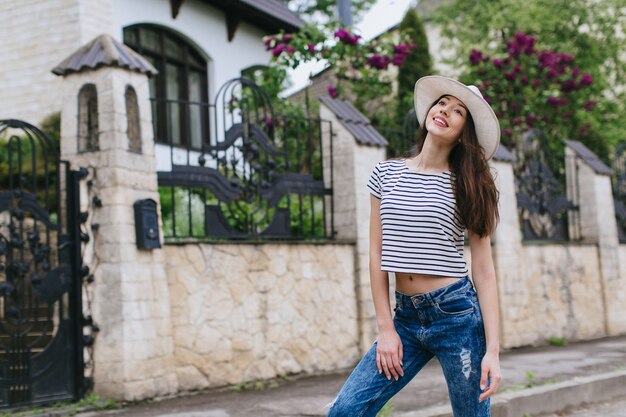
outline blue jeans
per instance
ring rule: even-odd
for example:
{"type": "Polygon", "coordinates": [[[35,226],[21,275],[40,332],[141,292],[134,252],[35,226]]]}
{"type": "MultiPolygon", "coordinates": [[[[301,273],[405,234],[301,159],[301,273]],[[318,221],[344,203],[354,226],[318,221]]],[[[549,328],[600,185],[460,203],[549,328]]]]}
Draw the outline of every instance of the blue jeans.
{"type": "Polygon", "coordinates": [[[486,350],[486,344],[483,323],[475,290],[467,277],[452,284],[427,293],[411,296],[397,292],[394,324],[403,344],[403,375],[396,381],[387,379],[384,373],[379,374],[376,365],[376,342],[357,365],[340,391],[337,398],[329,410],[328,417],[374,417],[389,399],[399,391],[435,356],[441,364],[448,387],[448,392],[455,417],[490,417],[490,400],[479,402],[481,369],[481,362],[486,350]]]}

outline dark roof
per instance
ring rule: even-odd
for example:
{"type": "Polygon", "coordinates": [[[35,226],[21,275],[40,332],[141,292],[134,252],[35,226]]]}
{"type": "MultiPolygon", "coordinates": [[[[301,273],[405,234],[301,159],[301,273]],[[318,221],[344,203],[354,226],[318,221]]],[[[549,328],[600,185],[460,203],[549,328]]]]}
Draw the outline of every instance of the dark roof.
{"type": "Polygon", "coordinates": [[[516,159],[514,155],[505,147],[501,144],[499,144],[493,157],[494,160],[503,161],[513,162],[516,159]]]}
{"type": "Polygon", "coordinates": [[[332,111],[341,123],[355,138],[360,144],[379,146],[388,146],[387,140],[371,125],[370,121],[349,102],[345,101],[336,100],[328,96],[323,96],[318,99],[332,111]]]}
{"type": "Polygon", "coordinates": [[[55,75],[61,75],[101,67],[115,67],[126,68],[150,75],[154,75],[158,73],[152,64],[140,55],[125,45],[117,41],[108,35],[102,34],[73,53],[52,70],[55,75]]]}
{"type": "Polygon", "coordinates": [[[565,144],[569,147],[576,152],[577,156],[587,163],[596,173],[606,175],[612,175],[612,170],[607,166],[590,150],[581,143],[577,141],[569,140],[565,140],[565,144]]]}
{"type": "Polygon", "coordinates": [[[274,33],[283,30],[289,32],[293,32],[299,30],[303,26],[303,22],[298,15],[290,10],[283,1],[279,0],[203,0],[208,3],[233,15],[260,27],[264,28],[274,33]]]}

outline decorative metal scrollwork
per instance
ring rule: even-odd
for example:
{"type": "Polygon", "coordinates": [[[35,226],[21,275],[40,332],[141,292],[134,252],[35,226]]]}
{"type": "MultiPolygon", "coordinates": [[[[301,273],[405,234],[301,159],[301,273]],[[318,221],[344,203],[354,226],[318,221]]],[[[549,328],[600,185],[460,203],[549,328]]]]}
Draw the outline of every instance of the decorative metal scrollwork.
{"type": "MultiPolygon", "coordinates": [[[[172,205],[181,204],[174,187],[187,187],[189,194],[189,232],[187,236],[194,234],[193,215],[195,201],[201,201],[204,206],[204,236],[222,238],[292,238],[303,237],[306,222],[310,232],[318,230],[307,237],[327,237],[327,224],[325,211],[326,197],[331,191],[324,184],[322,162],[322,121],[302,117],[275,115],[264,91],[249,79],[239,78],[227,82],[217,93],[215,106],[209,106],[213,111],[213,132],[210,142],[204,144],[200,152],[188,151],[188,165],[172,164],[172,170],[158,172],[159,186],[172,187],[171,196],[172,205]]],[[[186,235],[177,228],[174,218],[173,237],[186,235]]],[[[165,215],[165,233],[168,238],[168,219],[165,215]]],[[[172,208],[173,215],[180,213],[172,208]]]]}
{"type": "Polygon", "coordinates": [[[16,120],[2,120],[0,124],[0,166],[6,174],[0,177],[0,408],[57,401],[78,399],[82,391],[82,343],[75,337],[80,327],[74,310],[80,303],[80,294],[77,294],[75,269],[81,260],[73,253],[78,242],[67,220],[71,218],[73,209],[68,198],[72,175],[66,162],[60,161],[55,144],[41,131],[28,123],[16,120]]]}
{"type": "Polygon", "coordinates": [[[376,126],[376,130],[382,134],[388,142],[387,151],[387,158],[416,156],[417,152],[417,134],[420,126],[416,114],[415,109],[412,109],[405,115],[402,127],[388,127],[376,126]]]}
{"type": "Polygon", "coordinates": [[[613,156],[612,162],[613,178],[612,176],[615,213],[616,217],[619,241],[622,243],[626,243],[626,143],[622,143],[617,146],[613,156]]]}
{"type": "MultiPolygon", "coordinates": [[[[281,172],[285,172],[287,165],[286,152],[277,148],[273,138],[275,118],[267,96],[258,86],[246,79],[238,79],[226,83],[217,95],[217,102],[223,104],[215,108],[220,133],[224,132],[223,138],[218,134],[214,145],[204,148],[217,162],[217,169],[238,191],[238,197],[231,201],[218,200],[217,204],[207,206],[205,230],[208,235],[228,237],[252,236],[261,235],[271,222],[275,211],[262,196],[277,180],[281,172]],[[219,119],[224,123],[220,127],[219,119]]],[[[282,231],[288,232],[285,226],[282,231]]]]}
{"type": "Polygon", "coordinates": [[[569,201],[564,192],[564,170],[563,165],[559,164],[558,155],[549,149],[545,136],[540,131],[532,130],[521,137],[512,149],[516,159],[514,163],[514,168],[516,179],[516,196],[524,240],[568,240],[568,210],[576,210],[576,206],[569,201]]]}

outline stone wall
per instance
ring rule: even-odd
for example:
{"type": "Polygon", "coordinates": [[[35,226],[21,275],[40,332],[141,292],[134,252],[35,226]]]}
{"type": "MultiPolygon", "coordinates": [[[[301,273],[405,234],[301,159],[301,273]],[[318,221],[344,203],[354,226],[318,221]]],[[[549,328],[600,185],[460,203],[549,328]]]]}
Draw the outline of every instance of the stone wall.
{"type": "Polygon", "coordinates": [[[568,198],[580,209],[576,215],[570,215],[570,232],[581,239],[560,243],[524,242],[520,232],[513,172],[510,163],[495,161],[494,166],[497,172],[497,184],[500,191],[500,208],[501,220],[494,237],[494,260],[500,290],[501,342],[504,348],[544,344],[554,337],[562,337],[572,341],[626,333],[626,289],[626,251],[618,244],[616,224],[610,180],[611,171],[580,143],[567,141],[566,153],[567,185],[568,198]],[[580,218],[579,228],[572,223],[580,218]]]}
{"type": "Polygon", "coordinates": [[[595,245],[557,244],[530,244],[522,246],[516,255],[516,268],[504,273],[501,268],[498,277],[500,292],[501,320],[501,342],[503,348],[547,344],[551,337],[563,337],[570,341],[583,340],[604,336],[604,309],[602,299],[601,276],[599,264],[598,250],[595,245]]]}
{"type": "MultiPolygon", "coordinates": [[[[340,120],[326,105],[322,104],[320,110],[320,117],[332,123],[332,142],[334,204],[336,238],[356,241],[354,286],[355,290],[354,295],[358,304],[358,320],[360,336],[360,348],[362,353],[366,352],[371,346],[377,335],[377,328],[374,308],[371,295],[369,273],[369,236],[370,194],[367,188],[367,183],[374,167],[379,162],[385,159],[385,147],[368,145],[358,142],[340,120]]],[[[331,154],[327,140],[323,154],[328,158],[331,154]]],[[[325,164],[326,168],[330,166],[329,162],[325,164]]]]}
{"type": "Polygon", "coordinates": [[[574,178],[578,186],[577,198],[573,200],[580,208],[580,221],[583,241],[595,244],[598,249],[598,256],[600,273],[601,297],[604,313],[603,322],[605,335],[617,335],[626,333],[626,276],[622,273],[626,258],[620,257],[619,242],[610,174],[613,172],[592,153],[581,144],[573,141],[566,141],[566,156],[575,161],[575,172],[569,167],[568,178],[574,178]]]}
{"type": "Polygon", "coordinates": [[[356,302],[354,295],[354,244],[340,244],[268,243],[264,244],[202,244],[168,245],[164,250],[167,264],[176,371],[180,390],[190,390],[299,373],[319,373],[350,367],[359,357],[356,302]]]}

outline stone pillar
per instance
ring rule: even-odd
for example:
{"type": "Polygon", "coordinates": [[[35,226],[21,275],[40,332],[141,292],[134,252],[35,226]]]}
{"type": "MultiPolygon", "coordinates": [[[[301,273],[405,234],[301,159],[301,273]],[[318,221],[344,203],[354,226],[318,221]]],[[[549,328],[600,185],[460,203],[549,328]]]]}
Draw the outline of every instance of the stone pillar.
{"type": "Polygon", "coordinates": [[[619,244],[610,174],[613,172],[605,165],[588,149],[582,143],[575,141],[566,141],[566,159],[574,162],[566,164],[568,178],[574,178],[575,182],[569,191],[573,202],[579,206],[580,227],[583,242],[597,244],[600,260],[601,283],[604,300],[605,324],[605,334],[610,335],[626,334],[626,276],[620,274],[619,244]]]}
{"type": "MultiPolygon", "coordinates": [[[[354,279],[359,321],[360,347],[362,354],[370,348],[377,335],[375,312],[372,300],[369,275],[369,232],[370,194],[367,187],[368,180],[375,165],[380,161],[384,160],[386,155],[386,147],[378,145],[367,145],[360,143],[345,126],[331,109],[322,102],[320,110],[320,118],[332,122],[333,138],[332,136],[334,180],[334,212],[336,239],[355,241],[355,275],[354,279]]],[[[326,144],[325,155],[329,155],[326,144]]]]}
{"type": "Polygon", "coordinates": [[[520,254],[522,250],[522,238],[518,213],[513,166],[514,156],[507,151],[504,147],[500,146],[490,165],[494,174],[495,181],[499,194],[499,210],[500,220],[493,237],[493,255],[499,292],[500,309],[501,343],[503,347],[507,347],[519,345],[519,332],[505,324],[514,322],[521,309],[515,305],[515,300],[525,300],[525,297],[520,297],[527,291],[526,284],[520,277],[520,254]]]}
{"type": "Polygon", "coordinates": [[[136,245],[133,203],[140,199],[149,198],[159,202],[155,164],[151,116],[147,76],[142,72],[105,65],[96,68],[65,73],[60,93],[63,97],[61,140],[62,158],[70,161],[73,168],[90,167],[95,171],[94,188],[103,205],[93,211],[90,221],[100,225],[93,237],[94,259],[91,264],[95,279],[94,286],[93,317],[100,329],[94,348],[95,374],[95,392],[103,397],[121,400],[135,400],[175,393],[178,387],[174,369],[168,285],[163,250],[139,250],[136,245]],[[78,151],[79,92],[85,84],[94,84],[97,94],[98,149],[78,151]],[[128,87],[132,87],[136,94],[139,110],[141,151],[130,149],[125,95],[128,87]]]}

